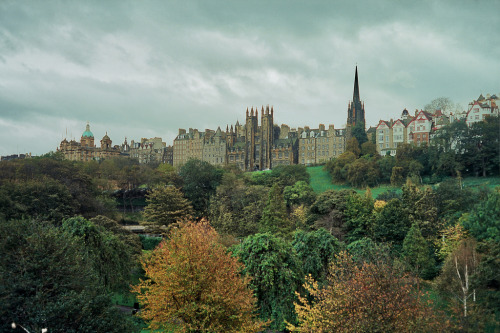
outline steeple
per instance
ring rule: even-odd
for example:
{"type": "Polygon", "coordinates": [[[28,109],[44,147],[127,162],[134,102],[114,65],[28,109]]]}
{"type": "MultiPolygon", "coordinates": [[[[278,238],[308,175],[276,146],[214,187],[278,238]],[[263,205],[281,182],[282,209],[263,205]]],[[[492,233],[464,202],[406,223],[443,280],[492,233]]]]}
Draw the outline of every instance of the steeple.
{"type": "Polygon", "coordinates": [[[355,74],[354,88],[353,97],[353,102],[355,103],[358,101],[360,101],[359,92],[358,75],[357,67],[356,65],[355,74]]]}
{"type": "Polygon", "coordinates": [[[361,123],[365,124],[365,108],[364,103],[360,100],[358,75],[357,64],[356,66],[355,73],[354,88],[353,95],[353,99],[348,105],[348,109],[347,126],[352,126],[353,128],[356,124],[361,123]]]}

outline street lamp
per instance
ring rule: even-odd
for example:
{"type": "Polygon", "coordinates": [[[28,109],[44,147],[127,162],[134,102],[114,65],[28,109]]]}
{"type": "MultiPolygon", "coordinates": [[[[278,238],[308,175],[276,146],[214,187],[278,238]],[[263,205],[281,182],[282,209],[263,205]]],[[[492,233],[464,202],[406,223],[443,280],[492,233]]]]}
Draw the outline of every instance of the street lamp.
{"type": "MultiPolygon", "coordinates": [[[[24,330],[25,332],[30,333],[26,328],[19,324],[17,324],[14,322],[12,322],[11,327],[12,329],[16,329],[17,327],[18,326],[24,330]]],[[[46,328],[42,328],[41,331],[41,333],[48,333],[48,329],[46,328]]]]}

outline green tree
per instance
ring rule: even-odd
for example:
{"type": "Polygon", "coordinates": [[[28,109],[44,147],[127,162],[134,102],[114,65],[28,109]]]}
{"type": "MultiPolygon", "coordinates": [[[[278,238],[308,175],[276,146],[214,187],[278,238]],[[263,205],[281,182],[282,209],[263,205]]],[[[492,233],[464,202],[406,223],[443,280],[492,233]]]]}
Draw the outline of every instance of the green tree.
{"type": "Polygon", "coordinates": [[[367,141],[361,144],[361,155],[366,155],[374,157],[378,155],[375,143],[368,141],[367,141]]]}
{"type": "Polygon", "coordinates": [[[258,299],[258,305],[260,317],[265,320],[272,320],[270,329],[281,330],[285,329],[285,321],[295,323],[295,314],[293,303],[296,299],[294,292],[299,289],[302,283],[303,273],[300,261],[297,257],[291,245],[280,238],[267,233],[268,234],[258,234],[250,236],[244,239],[242,243],[238,245],[234,248],[234,253],[244,265],[243,273],[251,277],[250,287],[253,289],[258,299]]]}
{"type": "Polygon", "coordinates": [[[382,209],[382,210],[375,215],[373,227],[373,239],[379,242],[390,243],[396,251],[400,251],[404,240],[411,226],[411,223],[400,199],[391,199],[382,209]]]}
{"type": "Polygon", "coordinates": [[[462,224],[466,230],[467,230],[479,241],[494,241],[500,243],[500,192],[497,188],[497,190],[488,195],[487,199],[479,203],[471,213],[466,218],[462,220],[462,224]]]}
{"type": "Polygon", "coordinates": [[[365,123],[363,122],[358,122],[354,127],[352,131],[352,135],[357,141],[359,145],[360,146],[366,142],[368,142],[368,138],[365,129],[365,123]]]}
{"type": "Polygon", "coordinates": [[[182,190],[186,197],[192,204],[195,213],[198,217],[207,216],[210,197],[216,193],[216,189],[221,181],[223,173],[222,169],[219,169],[205,161],[201,161],[196,159],[189,159],[180,169],[179,174],[183,180],[183,185],[182,190]]]}
{"type": "Polygon", "coordinates": [[[287,186],[284,188],[283,195],[286,203],[289,207],[293,206],[302,205],[310,206],[316,199],[316,195],[314,191],[311,186],[304,181],[298,181],[292,186],[287,186]]]}
{"type": "Polygon", "coordinates": [[[259,231],[262,233],[268,232],[277,233],[284,235],[288,234],[292,231],[292,227],[293,227],[287,217],[286,205],[283,197],[282,190],[279,185],[275,184],[271,188],[269,192],[268,200],[264,209],[259,225],[259,231]]]}
{"type": "Polygon", "coordinates": [[[99,280],[91,260],[83,246],[82,242],[52,225],[31,221],[12,221],[0,223],[0,297],[1,301],[0,312],[0,332],[11,332],[10,323],[16,322],[32,332],[40,332],[42,328],[48,328],[49,332],[71,333],[84,332],[138,332],[129,319],[119,313],[106,292],[99,284],[99,280]]]}
{"type": "Polygon", "coordinates": [[[353,153],[356,158],[357,158],[360,156],[361,152],[359,143],[356,137],[353,137],[346,141],[346,147],[345,151],[353,153]]]}
{"type": "Polygon", "coordinates": [[[117,236],[101,227],[81,217],[73,217],[63,221],[62,228],[67,234],[81,242],[82,246],[91,262],[94,270],[101,285],[112,291],[118,291],[126,289],[129,283],[131,271],[134,266],[133,255],[133,249],[121,241],[117,236]]]}
{"type": "Polygon", "coordinates": [[[153,229],[157,229],[163,227],[168,227],[175,223],[188,218],[194,213],[191,205],[187,199],[183,197],[182,193],[176,188],[170,185],[171,186],[156,187],[147,195],[146,200],[148,204],[145,208],[143,212],[146,222],[142,223],[147,227],[153,229]]]}
{"type": "Polygon", "coordinates": [[[368,188],[364,196],[356,193],[348,197],[345,211],[346,221],[343,227],[346,234],[346,241],[351,242],[367,236],[371,235],[372,231],[373,217],[372,213],[374,206],[374,201],[371,192],[368,188]]]}
{"type": "Polygon", "coordinates": [[[332,190],[327,190],[319,195],[309,210],[308,223],[310,225],[315,229],[324,228],[338,239],[342,241],[345,235],[344,224],[346,221],[345,210],[346,212],[349,197],[355,193],[357,193],[353,190],[342,190],[338,191],[332,190]]]}
{"type": "Polygon", "coordinates": [[[347,169],[346,180],[352,185],[356,187],[360,187],[373,186],[377,184],[377,181],[380,177],[379,170],[374,160],[370,159],[363,158],[359,158],[354,161],[348,165],[347,169]]]}
{"type": "Polygon", "coordinates": [[[332,182],[337,183],[345,182],[347,177],[347,171],[350,164],[356,160],[356,155],[350,151],[346,151],[333,160],[328,162],[325,166],[325,168],[330,174],[332,178],[332,182]]]}
{"type": "MultiPolygon", "coordinates": [[[[417,224],[413,224],[403,242],[402,255],[407,266],[414,274],[421,278],[432,277],[435,264],[434,257],[430,253],[431,250],[428,243],[423,237],[417,224]]],[[[418,290],[420,290],[420,286],[418,281],[418,290]]]]}
{"type": "Polygon", "coordinates": [[[221,185],[217,188],[216,193],[211,199],[209,209],[209,214],[210,222],[219,233],[224,234],[230,234],[237,237],[244,237],[258,232],[259,225],[269,194],[269,188],[261,185],[253,185],[245,186],[243,179],[238,178],[232,173],[226,173],[223,177],[221,185]]]}
{"type": "Polygon", "coordinates": [[[301,230],[295,231],[292,245],[296,252],[299,259],[302,263],[303,273],[306,275],[310,275],[317,281],[323,282],[325,280],[329,262],[333,259],[335,254],[340,250],[340,244],[337,239],[324,229],[321,228],[315,231],[308,232],[301,230]]]}
{"type": "Polygon", "coordinates": [[[225,247],[218,243],[218,233],[205,221],[198,223],[189,222],[171,231],[167,240],[160,244],[143,262],[146,278],[133,288],[144,307],[139,315],[148,322],[151,329],[163,329],[168,324],[177,323],[183,331],[194,332],[257,332],[262,330],[266,323],[255,319],[256,299],[248,287],[250,282],[249,278],[240,276],[242,265],[228,253],[225,247]]]}

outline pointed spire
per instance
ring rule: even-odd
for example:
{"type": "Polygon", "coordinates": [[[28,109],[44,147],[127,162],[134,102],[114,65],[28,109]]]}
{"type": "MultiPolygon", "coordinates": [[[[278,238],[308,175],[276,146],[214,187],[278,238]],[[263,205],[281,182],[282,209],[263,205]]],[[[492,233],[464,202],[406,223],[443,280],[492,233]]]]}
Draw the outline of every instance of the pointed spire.
{"type": "Polygon", "coordinates": [[[354,103],[360,100],[359,93],[358,75],[357,67],[356,65],[355,76],[354,88],[353,97],[353,101],[354,103]]]}

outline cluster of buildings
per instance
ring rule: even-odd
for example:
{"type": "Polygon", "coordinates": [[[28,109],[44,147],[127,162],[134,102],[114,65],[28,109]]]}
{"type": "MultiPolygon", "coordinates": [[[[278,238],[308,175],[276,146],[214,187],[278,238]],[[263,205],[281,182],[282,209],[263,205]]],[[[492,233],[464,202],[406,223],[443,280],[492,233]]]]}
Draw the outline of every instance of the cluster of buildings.
{"type": "Polygon", "coordinates": [[[208,129],[202,132],[195,129],[180,129],[178,135],[173,142],[173,166],[179,166],[185,163],[191,158],[203,160],[215,165],[234,165],[243,171],[265,170],[276,166],[298,164],[309,165],[323,163],[342,154],[345,150],[346,142],[357,123],[365,124],[365,113],[364,104],[360,99],[357,67],[356,66],[353,99],[349,102],[346,128],[336,129],[333,124],[327,127],[321,123],[315,130],[308,127],[290,128],[287,124],[278,125],[274,124],[274,108],[261,106],[259,123],[259,108],[247,109],[244,125],[237,122],[223,131],[219,128],[215,131],[208,129]]]}
{"type": "MultiPolygon", "coordinates": [[[[233,125],[227,125],[225,130],[214,130],[180,129],[171,147],[160,138],[142,139],[138,142],[131,141],[129,146],[126,137],[123,144],[113,146],[110,138],[106,135],[102,138],[100,147],[96,147],[88,122],[79,142],[63,140],[58,149],[66,159],[80,161],[100,160],[117,156],[122,156],[136,159],[141,163],[167,163],[177,167],[194,158],[219,166],[234,165],[243,171],[265,170],[281,165],[301,164],[306,165],[321,164],[342,154],[355,126],[361,124],[365,129],[365,108],[359,94],[358,72],[356,66],[353,99],[348,104],[346,128],[335,128],[333,124],[326,127],[323,123],[313,129],[307,126],[292,128],[285,124],[278,125],[274,123],[274,107],[262,106],[260,110],[260,118],[258,108],[247,108],[245,121],[242,125],[238,121],[233,125]]],[[[397,120],[381,120],[376,127],[370,127],[367,132],[369,138],[373,137],[378,151],[381,155],[395,155],[398,145],[405,143],[413,143],[417,145],[428,143],[440,128],[454,121],[461,120],[470,125],[491,115],[498,115],[498,97],[494,95],[481,96],[469,104],[468,111],[460,114],[446,114],[439,109],[432,113],[417,109],[412,115],[406,108],[397,120]]]]}
{"type": "Polygon", "coordinates": [[[477,122],[482,121],[489,116],[499,115],[498,96],[486,94],[486,98],[481,94],[478,99],[471,102],[468,106],[468,111],[461,113],[454,114],[452,113],[446,114],[440,110],[436,110],[432,113],[421,110],[416,110],[413,116],[405,109],[402,113],[400,118],[395,120],[380,120],[378,125],[369,129],[368,133],[375,136],[375,140],[378,152],[382,155],[395,155],[398,145],[405,143],[413,143],[417,145],[424,143],[429,143],[437,132],[443,127],[455,121],[463,121],[469,126],[477,122]]]}
{"type": "Polygon", "coordinates": [[[162,142],[161,138],[156,137],[149,139],[142,138],[140,142],[135,142],[132,140],[130,146],[127,142],[126,137],[123,144],[119,145],[112,145],[112,141],[106,133],[100,142],[100,147],[97,147],[94,142],[94,136],[90,129],[89,123],[87,123],[86,128],[81,137],[80,141],[63,139],[57,149],[57,151],[62,153],[65,159],[76,161],[89,161],[96,160],[96,161],[119,156],[133,158],[137,159],[141,163],[145,164],[150,163],[167,163],[172,164],[173,151],[171,146],[167,147],[165,142],[162,142]]]}

